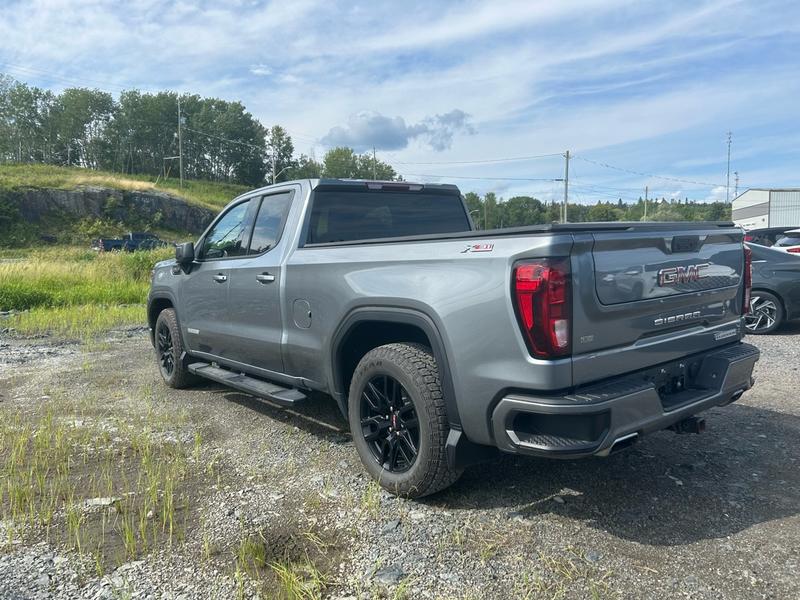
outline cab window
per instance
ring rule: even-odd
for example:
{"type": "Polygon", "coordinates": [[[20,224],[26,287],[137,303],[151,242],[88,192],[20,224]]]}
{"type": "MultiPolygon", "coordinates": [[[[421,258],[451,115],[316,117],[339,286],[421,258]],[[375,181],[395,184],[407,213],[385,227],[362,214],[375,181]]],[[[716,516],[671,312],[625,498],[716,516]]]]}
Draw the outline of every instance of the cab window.
{"type": "Polygon", "coordinates": [[[247,200],[234,206],[217,221],[204,240],[200,259],[212,259],[227,258],[246,255],[248,238],[252,217],[248,219],[251,201],[247,200]]]}
{"type": "Polygon", "coordinates": [[[279,240],[288,215],[292,196],[291,192],[265,196],[262,200],[254,226],[248,254],[259,254],[267,251],[274,247],[279,240]]]}

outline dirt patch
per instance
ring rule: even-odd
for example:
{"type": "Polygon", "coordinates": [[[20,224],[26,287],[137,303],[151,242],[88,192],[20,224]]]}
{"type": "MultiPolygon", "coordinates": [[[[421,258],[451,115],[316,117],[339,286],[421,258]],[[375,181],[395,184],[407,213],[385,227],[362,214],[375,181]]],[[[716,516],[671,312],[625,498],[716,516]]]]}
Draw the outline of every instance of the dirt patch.
{"type": "MultiPolygon", "coordinates": [[[[61,538],[23,537],[0,553],[0,597],[34,596],[62,598],[118,596],[165,597],[299,597],[560,598],[655,598],[731,599],[800,597],[800,450],[800,409],[794,391],[800,384],[798,329],[787,334],[749,340],[763,349],[755,387],[734,405],[707,411],[708,431],[700,436],[676,436],[669,432],[653,433],[627,452],[601,460],[551,461],[509,456],[469,469],[451,489],[417,502],[392,497],[367,478],[334,401],[315,395],[303,406],[288,411],[212,384],[185,390],[169,390],[160,382],[147,337],[108,339],[102,348],[84,348],[53,363],[36,360],[5,372],[0,423],[40,421],[49,402],[62,402],[55,421],[98,432],[88,445],[101,453],[108,443],[131,467],[120,471],[130,481],[142,467],[131,433],[146,430],[163,463],[173,461],[172,449],[180,448],[196,475],[177,479],[176,490],[189,500],[185,517],[179,502],[174,513],[183,533],[159,540],[101,577],[90,559],[61,538]]],[[[81,491],[75,498],[98,500],[85,517],[92,528],[117,513],[108,497],[123,497],[123,491],[81,491]]],[[[74,464],[84,487],[104,463],[89,453],[86,471],[74,464]]]]}

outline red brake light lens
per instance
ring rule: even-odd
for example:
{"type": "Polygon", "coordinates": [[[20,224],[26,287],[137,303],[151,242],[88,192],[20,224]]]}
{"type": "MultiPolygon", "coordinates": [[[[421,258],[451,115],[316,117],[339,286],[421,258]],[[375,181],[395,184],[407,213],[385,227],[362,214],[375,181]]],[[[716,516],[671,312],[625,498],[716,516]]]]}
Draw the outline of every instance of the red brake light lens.
{"type": "Polygon", "coordinates": [[[787,252],[792,253],[800,253],[800,247],[793,247],[787,249],[787,252]]]}
{"type": "Polygon", "coordinates": [[[744,283],[744,300],[742,310],[742,314],[749,314],[750,310],[752,283],[752,251],[748,246],[744,245],[743,247],[744,251],[744,271],[743,275],[744,283]]]}
{"type": "Polygon", "coordinates": [[[569,355],[571,351],[571,276],[568,258],[540,259],[521,262],[516,265],[513,272],[514,298],[517,317],[532,356],[544,359],[556,358],[569,355]]]}

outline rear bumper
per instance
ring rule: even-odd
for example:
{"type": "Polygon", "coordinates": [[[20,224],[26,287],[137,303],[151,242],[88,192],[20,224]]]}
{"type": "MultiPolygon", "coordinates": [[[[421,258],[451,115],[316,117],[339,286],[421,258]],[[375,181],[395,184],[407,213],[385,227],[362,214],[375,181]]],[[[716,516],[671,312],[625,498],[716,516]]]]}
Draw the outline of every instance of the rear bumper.
{"type": "Polygon", "coordinates": [[[641,372],[617,378],[562,396],[539,396],[524,394],[509,394],[500,399],[492,414],[492,429],[497,447],[508,452],[560,458],[575,458],[596,455],[607,455],[619,441],[630,441],[650,432],[663,429],[706,409],[736,401],[741,394],[753,385],[752,370],[761,353],[750,344],[738,343],[719,350],[708,352],[641,372]],[[691,375],[685,390],[667,395],[659,392],[653,378],[690,371],[691,375]]]}

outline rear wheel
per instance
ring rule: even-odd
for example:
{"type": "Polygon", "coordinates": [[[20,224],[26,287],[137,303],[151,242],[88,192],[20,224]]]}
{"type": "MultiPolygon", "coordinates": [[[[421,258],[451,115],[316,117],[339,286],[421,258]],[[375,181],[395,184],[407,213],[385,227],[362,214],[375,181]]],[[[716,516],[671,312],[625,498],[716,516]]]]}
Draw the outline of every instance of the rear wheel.
{"type": "Polygon", "coordinates": [[[168,386],[179,389],[187,387],[196,381],[195,377],[189,373],[184,364],[182,358],[184,352],[175,310],[170,308],[162,311],[157,318],[154,330],[155,351],[160,374],[168,386]]]}
{"type": "Polygon", "coordinates": [[[446,488],[457,480],[462,471],[449,468],[446,452],[446,441],[450,429],[435,359],[426,347],[416,344],[397,343],[379,347],[366,354],[356,368],[351,384],[349,396],[349,421],[357,451],[368,472],[382,487],[395,494],[407,497],[421,497],[446,488]]]}
{"type": "Polygon", "coordinates": [[[768,292],[757,290],[753,290],[751,298],[750,311],[745,317],[745,326],[749,334],[767,334],[772,332],[780,326],[784,319],[784,310],[780,299],[774,295],[768,292]]]}

